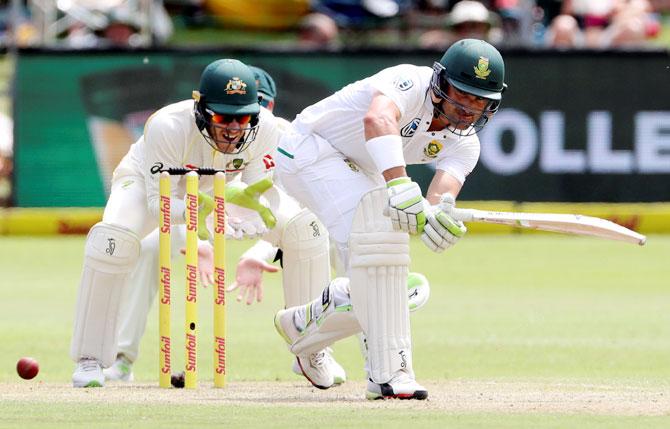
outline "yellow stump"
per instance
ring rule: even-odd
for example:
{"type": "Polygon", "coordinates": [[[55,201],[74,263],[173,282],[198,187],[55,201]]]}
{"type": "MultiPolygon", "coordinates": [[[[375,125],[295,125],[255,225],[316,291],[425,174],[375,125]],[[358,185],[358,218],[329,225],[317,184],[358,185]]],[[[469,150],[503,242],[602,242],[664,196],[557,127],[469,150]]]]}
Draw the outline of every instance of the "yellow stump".
{"type": "Polygon", "coordinates": [[[213,313],[214,335],[214,387],[225,387],[226,369],[226,308],[225,291],[226,287],[225,282],[225,223],[224,219],[225,203],[225,174],[222,172],[217,172],[214,178],[214,271],[215,280],[213,313]]]}
{"type": "Polygon", "coordinates": [[[196,172],[188,172],[186,176],[186,268],[185,307],[185,388],[197,388],[197,383],[197,280],[198,248],[198,183],[199,177],[196,172]]]}
{"type": "Polygon", "coordinates": [[[170,200],[171,189],[170,176],[166,171],[160,174],[159,188],[160,194],[159,239],[159,282],[158,286],[159,296],[159,386],[168,389],[171,385],[171,334],[170,330],[171,316],[171,253],[170,200]]]}

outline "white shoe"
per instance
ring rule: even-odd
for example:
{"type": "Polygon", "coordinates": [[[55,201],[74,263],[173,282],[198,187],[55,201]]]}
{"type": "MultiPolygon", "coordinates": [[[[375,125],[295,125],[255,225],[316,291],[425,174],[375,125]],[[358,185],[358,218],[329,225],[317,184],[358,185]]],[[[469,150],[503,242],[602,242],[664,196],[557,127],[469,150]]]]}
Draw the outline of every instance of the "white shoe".
{"type": "MultiPolygon", "coordinates": [[[[326,363],[330,366],[330,370],[333,374],[334,382],[335,385],[340,385],[346,381],[346,372],[342,366],[333,358],[332,353],[332,349],[328,348],[325,351],[327,356],[328,362],[326,363]]],[[[297,359],[293,361],[292,370],[295,374],[302,376],[303,374],[297,359]]]]}
{"type": "Polygon", "coordinates": [[[81,358],[79,361],[72,377],[73,387],[103,387],[105,379],[100,363],[96,359],[90,358],[81,358]]]}
{"type": "Polygon", "coordinates": [[[413,399],[424,400],[428,397],[428,393],[426,389],[415,381],[416,380],[404,371],[398,371],[389,382],[381,384],[375,383],[368,379],[366,398],[371,400],[392,398],[403,399],[413,399]]]}
{"type": "MultiPolygon", "coordinates": [[[[296,356],[297,369],[293,372],[303,375],[311,384],[320,389],[327,389],[331,387],[335,384],[335,380],[330,363],[333,359],[326,353],[326,349],[317,353],[306,355],[300,355],[296,356]]],[[[294,320],[294,311],[290,309],[277,311],[274,320],[274,324],[277,331],[290,346],[301,334],[295,325],[294,320]]]]}
{"type": "Polygon", "coordinates": [[[304,377],[314,386],[320,389],[327,389],[331,387],[335,384],[334,376],[330,366],[328,356],[325,350],[320,351],[320,352],[307,355],[298,355],[296,360],[304,377]]]}
{"type": "Polygon", "coordinates": [[[132,362],[124,355],[118,355],[113,365],[103,370],[103,373],[106,381],[111,381],[132,382],[134,378],[132,370],[132,362]]]}

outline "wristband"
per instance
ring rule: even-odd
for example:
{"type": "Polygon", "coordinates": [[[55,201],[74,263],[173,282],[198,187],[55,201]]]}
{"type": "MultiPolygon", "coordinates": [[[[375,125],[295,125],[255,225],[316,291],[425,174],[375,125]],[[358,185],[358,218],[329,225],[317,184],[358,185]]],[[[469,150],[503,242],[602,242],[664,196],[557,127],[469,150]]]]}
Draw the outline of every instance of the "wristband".
{"type": "Polygon", "coordinates": [[[391,168],[400,166],[404,167],[406,165],[402,147],[402,138],[398,135],[385,135],[383,136],[375,137],[367,141],[365,144],[367,150],[379,172],[381,173],[391,168]]]}

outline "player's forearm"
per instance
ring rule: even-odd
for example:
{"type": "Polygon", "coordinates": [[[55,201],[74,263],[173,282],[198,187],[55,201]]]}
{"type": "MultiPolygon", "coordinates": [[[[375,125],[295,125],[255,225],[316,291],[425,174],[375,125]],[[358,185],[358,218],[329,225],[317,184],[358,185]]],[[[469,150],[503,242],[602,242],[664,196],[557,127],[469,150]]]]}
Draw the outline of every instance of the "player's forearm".
{"type": "Polygon", "coordinates": [[[268,262],[273,262],[279,248],[274,246],[268,242],[263,240],[259,240],[250,248],[242,254],[242,258],[251,258],[268,262]]]}
{"type": "Polygon", "coordinates": [[[430,204],[434,205],[439,203],[441,198],[445,193],[449,193],[455,198],[457,197],[463,185],[459,181],[449,174],[442,170],[437,170],[432,180],[426,193],[426,199],[430,204]]]}

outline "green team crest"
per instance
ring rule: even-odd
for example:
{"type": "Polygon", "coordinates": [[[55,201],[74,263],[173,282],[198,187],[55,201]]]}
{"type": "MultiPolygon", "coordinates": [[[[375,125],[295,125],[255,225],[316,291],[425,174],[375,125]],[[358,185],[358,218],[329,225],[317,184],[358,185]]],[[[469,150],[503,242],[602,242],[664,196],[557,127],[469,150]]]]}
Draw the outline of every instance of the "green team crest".
{"type": "Polygon", "coordinates": [[[483,79],[487,79],[491,71],[489,68],[489,59],[480,55],[477,66],[474,67],[474,72],[477,78],[483,79]]]}
{"type": "Polygon", "coordinates": [[[233,159],[232,163],[234,168],[237,169],[239,169],[243,164],[244,160],[239,158],[235,158],[237,159],[233,159]]]}
{"type": "Polygon", "coordinates": [[[443,146],[440,142],[436,140],[432,140],[428,145],[424,147],[424,154],[429,158],[436,158],[439,152],[442,150],[443,146]]]}

